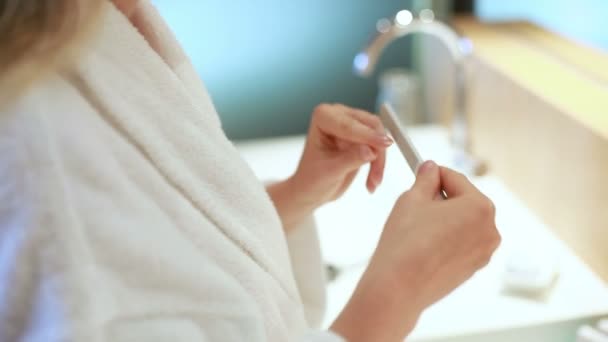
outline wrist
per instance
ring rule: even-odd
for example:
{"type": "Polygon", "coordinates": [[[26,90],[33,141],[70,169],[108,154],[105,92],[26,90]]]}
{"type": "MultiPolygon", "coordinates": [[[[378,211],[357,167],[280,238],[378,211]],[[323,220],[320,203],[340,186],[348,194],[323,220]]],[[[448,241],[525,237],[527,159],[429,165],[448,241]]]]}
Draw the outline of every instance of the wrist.
{"type": "Polygon", "coordinates": [[[305,208],[311,212],[312,212],[324,204],[324,202],[320,193],[315,187],[313,182],[306,178],[306,176],[302,177],[297,171],[285,181],[285,186],[289,189],[292,201],[300,207],[305,208]]]}
{"type": "Polygon", "coordinates": [[[308,216],[312,214],[316,207],[315,203],[304,196],[300,193],[294,182],[293,177],[291,177],[283,181],[267,186],[267,191],[280,217],[286,231],[288,231],[296,226],[308,216]]]}
{"type": "Polygon", "coordinates": [[[349,342],[366,341],[403,341],[408,334],[412,331],[416,324],[422,311],[417,303],[417,287],[398,281],[393,276],[379,277],[366,271],[348,304],[330,329],[346,338],[349,342]]]}

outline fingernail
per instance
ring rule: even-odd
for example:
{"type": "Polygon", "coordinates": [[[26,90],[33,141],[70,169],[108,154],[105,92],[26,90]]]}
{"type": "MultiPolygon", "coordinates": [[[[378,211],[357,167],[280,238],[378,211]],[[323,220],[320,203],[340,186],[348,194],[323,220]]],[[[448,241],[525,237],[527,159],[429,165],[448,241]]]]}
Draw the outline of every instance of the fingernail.
{"type": "Polygon", "coordinates": [[[436,169],[437,165],[437,164],[433,161],[430,160],[425,162],[419,167],[418,172],[420,174],[427,173],[432,171],[436,169]]]}
{"type": "Polygon", "coordinates": [[[372,150],[369,146],[368,146],[365,145],[361,147],[361,151],[360,149],[362,159],[367,162],[374,160],[376,157],[375,153],[372,150]]]}
{"type": "Polygon", "coordinates": [[[385,147],[387,147],[393,144],[394,141],[389,137],[385,134],[378,134],[375,139],[378,143],[379,144],[385,147]]]}
{"type": "Polygon", "coordinates": [[[372,182],[372,186],[370,190],[370,193],[373,194],[375,193],[378,187],[378,184],[376,182],[372,182]]]}
{"type": "Polygon", "coordinates": [[[374,185],[377,187],[382,183],[383,179],[383,175],[378,175],[373,178],[374,185]]]}

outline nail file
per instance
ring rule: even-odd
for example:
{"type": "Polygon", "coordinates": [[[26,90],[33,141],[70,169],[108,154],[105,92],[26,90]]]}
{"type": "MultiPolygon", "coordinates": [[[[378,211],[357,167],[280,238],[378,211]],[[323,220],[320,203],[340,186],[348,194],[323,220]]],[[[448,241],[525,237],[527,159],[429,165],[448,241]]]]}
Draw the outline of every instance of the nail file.
{"type": "Polygon", "coordinates": [[[392,106],[387,103],[381,105],[380,114],[380,118],[385,126],[389,131],[398,147],[406,160],[411,170],[416,174],[418,168],[423,162],[418,152],[400,124],[399,120],[392,106]]]}
{"type": "MultiPolygon", "coordinates": [[[[408,164],[413,173],[416,174],[418,169],[423,162],[423,161],[401,124],[392,106],[388,102],[381,105],[379,117],[392,136],[395,142],[408,164]]],[[[440,194],[442,198],[447,199],[445,192],[441,189],[440,194]]]]}

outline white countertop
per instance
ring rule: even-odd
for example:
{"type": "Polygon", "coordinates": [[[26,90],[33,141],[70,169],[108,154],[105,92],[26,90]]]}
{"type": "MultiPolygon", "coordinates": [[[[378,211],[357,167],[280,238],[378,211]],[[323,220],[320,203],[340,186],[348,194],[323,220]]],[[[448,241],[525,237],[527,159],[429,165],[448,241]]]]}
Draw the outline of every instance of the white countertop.
{"type": "MultiPolygon", "coordinates": [[[[475,184],[494,201],[497,208],[497,223],[504,240],[490,264],[461,287],[426,311],[409,339],[419,341],[523,327],[608,314],[608,287],[562,242],[495,177],[487,176],[473,180],[475,184]],[[508,256],[515,251],[522,251],[532,259],[537,257],[554,256],[558,263],[560,275],[554,287],[542,298],[527,298],[507,293],[503,290],[501,276],[508,256]]],[[[346,271],[328,286],[328,307],[326,324],[330,324],[339,313],[351,294],[377,242],[386,219],[397,197],[413,183],[414,177],[396,147],[390,147],[388,154],[384,182],[374,195],[367,194],[364,183],[367,169],[361,172],[343,198],[319,209],[315,215],[318,225],[322,251],[326,261],[339,266],[347,266],[346,271]]],[[[304,144],[304,136],[262,140],[238,144],[237,147],[261,180],[284,179],[295,170],[304,144]]],[[[450,149],[445,131],[436,127],[412,128],[409,133],[423,158],[433,159],[442,164],[449,165],[450,149]]]]}

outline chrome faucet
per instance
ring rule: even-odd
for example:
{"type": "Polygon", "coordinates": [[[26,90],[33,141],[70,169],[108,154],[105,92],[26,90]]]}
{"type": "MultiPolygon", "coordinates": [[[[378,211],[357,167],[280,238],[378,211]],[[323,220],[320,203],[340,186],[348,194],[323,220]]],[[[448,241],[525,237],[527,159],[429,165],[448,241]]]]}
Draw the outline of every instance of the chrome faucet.
{"type": "Polygon", "coordinates": [[[422,10],[419,18],[414,18],[411,12],[403,10],[397,13],[393,23],[383,18],[378,25],[378,34],[366,48],[354,58],[354,70],[358,75],[367,77],[372,74],[379,59],[385,48],[395,40],[416,33],[422,33],[439,39],[447,49],[453,60],[455,73],[454,78],[454,111],[451,124],[451,137],[456,153],[456,166],[467,173],[479,174],[478,165],[467,155],[470,151],[470,138],[468,133],[467,106],[467,94],[468,86],[466,77],[465,62],[471,54],[473,49],[472,44],[469,40],[458,35],[454,30],[444,23],[435,19],[432,10],[422,10]]]}

